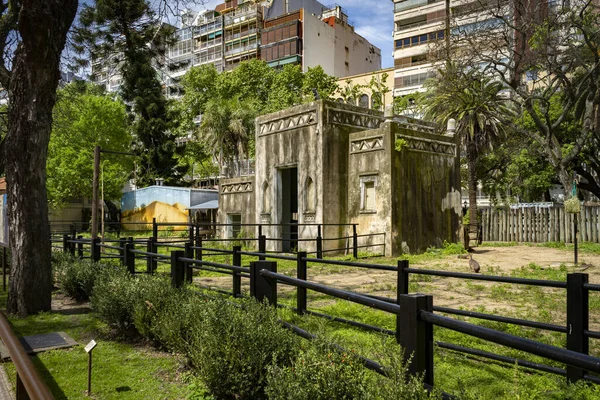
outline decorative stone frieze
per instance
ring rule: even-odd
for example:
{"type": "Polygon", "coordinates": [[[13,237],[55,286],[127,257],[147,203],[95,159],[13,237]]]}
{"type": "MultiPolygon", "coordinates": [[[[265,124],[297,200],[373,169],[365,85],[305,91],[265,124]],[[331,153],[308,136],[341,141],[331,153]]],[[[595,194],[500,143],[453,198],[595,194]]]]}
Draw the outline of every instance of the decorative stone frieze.
{"type": "Polygon", "coordinates": [[[288,130],[295,129],[317,124],[317,109],[312,109],[299,114],[287,115],[283,117],[264,122],[259,125],[259,136],[267,135],[288,130]]]}
{"type": "Polygon", "coordinates": [[[360,139],[351,141],[350,146],[350,153],[360,153],[372,151],[383,150],[384,146],[383,136],[377,136],[375,137],[362,138],[360,139]]]}
{"type": "Polygon", "coordinates": [[[412,151],[423,152],[435,154],[443,154],[448,156],[455,157],[456,155],[456,144],[435,140],[424,138],[420,138],[412,136],[400,135],[396,135],[396,138],[405,140],[407,148],[412,151]]]}
{"type": "Polygon", "coordinates": [[[364,113],[350,111],[332,108],[327,108],[327,121],[329,124],[333,124],[366,129],[377,129],[385,120],[383,116],[381,116],[364,113]]]}
{"type": "Polygon", "coordinates": [[[248,192],[252,192],[253,190],[253,183],[251,182],[241,182],[237,183],[233,183],[221,185],[221,194],[241,193],[248,192]]]}

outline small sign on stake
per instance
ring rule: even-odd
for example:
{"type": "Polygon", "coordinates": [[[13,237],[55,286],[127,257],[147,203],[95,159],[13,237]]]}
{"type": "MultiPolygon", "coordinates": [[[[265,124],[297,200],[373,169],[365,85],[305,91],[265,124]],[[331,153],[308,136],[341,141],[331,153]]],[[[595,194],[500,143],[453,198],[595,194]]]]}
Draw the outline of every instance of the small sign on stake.
{"type": "Polygon", "coordinates": [[[86,352],[89,355],[88,360],[88,386],[87,395],[90,396],[91,394],[91,387],[92,365],[92,350],[96,347],[97,343],[96,344],[95,340],[91,340],[84,348],[86,352]]]}

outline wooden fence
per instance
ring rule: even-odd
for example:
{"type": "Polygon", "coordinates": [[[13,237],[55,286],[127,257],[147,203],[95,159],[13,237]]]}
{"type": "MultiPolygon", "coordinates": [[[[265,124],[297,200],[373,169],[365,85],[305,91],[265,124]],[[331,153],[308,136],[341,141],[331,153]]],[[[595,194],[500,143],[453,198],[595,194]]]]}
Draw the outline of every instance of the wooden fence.
{"type": "Polygon", "coordinates": [[[575,235],[574,226],[574,217],[578,217],[578,241],[583,242],[589,242],[600,243],[600,206],[584,206],[579,214],[566,213],[562,205],[553,207],[532,207],[512,209],[499,209],[491,208],[482,210],[481,221],[484,241],[529,242],[554,242],[573,243],[575,235]]]}

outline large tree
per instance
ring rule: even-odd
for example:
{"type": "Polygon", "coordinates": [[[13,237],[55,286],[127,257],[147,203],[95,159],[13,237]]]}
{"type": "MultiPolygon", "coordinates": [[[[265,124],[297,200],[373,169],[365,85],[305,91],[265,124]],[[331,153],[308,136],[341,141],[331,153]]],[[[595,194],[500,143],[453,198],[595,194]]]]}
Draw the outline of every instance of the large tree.
{"type": "Polygon", "coordinates": [[[579,187],[600,197],[600,156],[597,150],[600,145],[600,16],[598,2],[590,0],[565,4],[516,0],[509,3],[497,2],[494,7],[484,0],[478,14],[479,28],[474,24],[465,25],[462,29],[457,23],[452,32],[453,60],[473,68],[483,68],[510,89],[510,100],[514,102],[515,106],[530,117],[535,129],[525,129],[509,120],[503,122],[513,125],[513,132],[522,136],[524,144],[532,142],[541,150],[552,167],[557,178],[562,184],[566,193],[570,192],[574,170],[584,177],[579,187]],[[581,123],[581,128],[565,136],[565,124],[570,124],[573,117],[581,123]],[[556,98],[560,99],[560,108],[554,107],[556,98]]]}
{"type": "Polygon", "coordinates": [[[168,116],[167,103],[154,65],[161,57],[175,29],[160,20],[163,15],[155,11],[147,0],[96,0],[94,4],[87,4],[80,13],[79,25],[75,31],[74,39],[77,44],[76,49],[85,57],[91,55],[94,60],[117,60],[118,68],[123,80],[120,93],[130,108],[135,138],[134,149],[138,153],[140,170],[138,176],[140,184],[150,184],[159,176],[169,183],[176,183],[180,178],[177,168],[175,137],[171,130],[168,116]]]}
{"type": "Polygon", "coordinates": [[[446,63],[445,67],[439,71],[439,77],[426,82],[427,91],[421,99],[425,118],[433,120],[445,126],[451,118],[456,121],[456,129],[466,154],[468,173],[467,183],[469,202],[469,239],[474,240],[477,235],[477,164],[482,150],[493,143],[493,138],[503,134],[505,126],[501,124],[500,120],[512,114],[507,106],[505,97],[501,95],[503,87],[502,83],[474,69],[464,70],[451,63],[446,63]]]}
{"type": "Polygon", "coordinates": [[[52,283],[50,259],[50,233],[46,189],[46,162],[52,122],[52,112],[56,99],[56,90],[60,76],[59,66],[68,31],[76,14],[78,4],[77,0],[44,0],[0,1],[0,44],[4,56],[0,68],[0,82],[4,88],[8,88],[9,103],[8,114],[8,133],[0,145],[0,173],[5,172],[7,181],[9,232],[12,258],[10,287],[7,306],[8,312],[24,316],[41,311],[50,310],[52,283]],[[13,57],[6,57],[10,52],[13,57]]]}
{"type": "MultiPolygon", "coordinates": [[[[90,85],[82,85],[76,83],[69,85],[58,92],[58,100],[54,108],[53,128],[49,148],[47,166],[47,181],[49,202],[55,208],[59,208],[71,198],[84,197],[92,198],[92,188],[91,184],[93,175],[94,147],[99,146],[104,150],[123,152],[129,151],[131,139],[124,102],[98,92],[90,85]]],[[[108,153],[102,156],[102,177],[105,200],[120,199],[122,188],[132,173],[133,159],[108,153]]]]}

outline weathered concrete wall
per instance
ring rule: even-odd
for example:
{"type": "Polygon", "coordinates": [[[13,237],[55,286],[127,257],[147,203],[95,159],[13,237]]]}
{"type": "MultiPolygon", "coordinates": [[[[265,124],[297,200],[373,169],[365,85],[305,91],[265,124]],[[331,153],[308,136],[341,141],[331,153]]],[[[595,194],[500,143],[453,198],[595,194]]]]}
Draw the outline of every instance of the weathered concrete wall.
{"type": "Polygon", "coordinates": [[[460,192],[460,173],[456,138],[432,133],[430,128],[412,123],[386,123],[383,128],[390,131],[395,140],[399,140],[400,150],[393,150],[392,155],[393,164],[392,169],[392,232],[393,254],[409,252],[413,253],[425,251],[428,246],[441,246],[444,241],[456,242],[458,238],[459,220],[461,215],[460,192]]]}
{"type": "Polygon", "coordinates": [[[357,224],[358,246],[370,246],[358,248],[362,252],[382,252],[384,248],[381,244],[385,243],[385,252],[388,257],[392,255],[392,225],[391,221],[392,209],[392,189],[391,172],[392,164],[391,160],[394,143],[394,138],[388,124],[384,124],[384,128],[352,133],[350,136],[348,189],[348,215],[350,222],[357,224]],[[374,208],[367,199],[367,188],[371,183],[373,186],[375,197],[374,208]]]}
{"type": "MultiPolygon", "coordinates": [[[[322,136],[323,169],[322,174],[323,185],[325,188],[323,202],[326,206],[323,222],[325,224],[340,224],[349,223],[348,190],[350,135],[354,132],[359,132],[368,129],[378,128],[383,121],[383,116],[381,112],[362,108],[337,102],[323,101],[322,136]]],[[[348,226],[338,226],[326,225],[323,229],[323,238],[337,238],[349,236],[352,232],[348,226]]],[[[347,240],[343,239],[338,241],[327,240],[324,244],[324,249],[344,248],[347,240]]]]}
{"type": "MultiPolygon", "coordinates": [[[[254,187],[255,180],[254,176],[243,176],[229,179],[221,179],[219,186],[219,209],[217,215],[217,221],[220,225],[229,223],[228,214],[241,214],[241,224],[255,224],[255,198],[254,187]]],[[[231,230],[227,227],[219,227],[219,237],[229,237],[231,230]]],[[[254,227],[241,227],[244,231],[255,236],[254,227]]]]}

